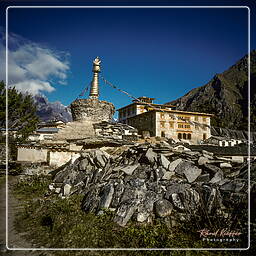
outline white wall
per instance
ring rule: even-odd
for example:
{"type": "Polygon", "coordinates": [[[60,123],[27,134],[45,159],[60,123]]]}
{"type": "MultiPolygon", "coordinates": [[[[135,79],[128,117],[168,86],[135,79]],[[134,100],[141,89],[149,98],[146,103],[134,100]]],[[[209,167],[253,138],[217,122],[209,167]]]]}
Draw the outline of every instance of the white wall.
{"type": "Polygon", "coordinates": [[[27,148],[19,147],[18,150],[17,161],[24,162],[30,162],[34,163],[43,162],[47,162],[47,149],[27,148]]]}
{"type": "Polygon", "coordinates": [[[76,159],[80,156],[80,153],[70,152],[60,151],[52,151],[51,150],[50,155],[49,165],[54,167],[58,167],[65,164],[66,163],[70,160],[74,161],[76,159]]]}

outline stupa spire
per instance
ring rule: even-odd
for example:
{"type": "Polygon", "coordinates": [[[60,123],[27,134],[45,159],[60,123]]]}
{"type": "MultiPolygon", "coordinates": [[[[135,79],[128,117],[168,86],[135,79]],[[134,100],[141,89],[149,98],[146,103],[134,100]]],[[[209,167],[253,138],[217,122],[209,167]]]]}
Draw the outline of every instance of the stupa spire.
{"type": "Polygon", "coordinates": [[[99,81],[100,65],[101,61],[99,57],[96,57],[93,62],[93,79],[91,83],[90,94],[89,93],[89,98],[94,99],[98,99],[99,95],[99,81]]]}

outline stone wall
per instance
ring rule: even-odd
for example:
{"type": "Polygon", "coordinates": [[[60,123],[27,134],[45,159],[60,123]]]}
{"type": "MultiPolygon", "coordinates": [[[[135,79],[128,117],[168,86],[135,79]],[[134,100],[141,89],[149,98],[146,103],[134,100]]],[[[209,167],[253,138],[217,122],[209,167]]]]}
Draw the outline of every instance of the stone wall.
{"type": "Polygon", "coordinates": [[[73,152],[67,151],[51,151],[49,154],[49,165],[53,167],[59,167],[65,164],[71,160],[73,161],[79,157],[80,155],[80,153],[73,152]]]}
{"type": "Polygon", "coordinates": [[[115,108],[113,104],[105,101],[101,101],[97,99],[78,99],[71,103],[71,108],[72,116],[74,121],[83,121],[81,120],[97,122],[104,121],[111,121],[114,113],[115,112],[115,108]]]}
{"type": "Polygon", "coordinates": [[[149,132],[151,137],[154,136],[156,136],[156,125],[155,127],[156,121],[156,113],[155,111],[151,111],[129,118],[128,120],[128,124],[137,129],[138,129],[139,134],[141,134],[145,131],[147,131],[149,132]]]}
{"type": "Polygon", "coordinates": [[[30,147],[18,147],[17,161],[22,162],[32,162],[34,163],[47,162],[47,154],[48,150],[47,149],[43,149],[30,147]]]}

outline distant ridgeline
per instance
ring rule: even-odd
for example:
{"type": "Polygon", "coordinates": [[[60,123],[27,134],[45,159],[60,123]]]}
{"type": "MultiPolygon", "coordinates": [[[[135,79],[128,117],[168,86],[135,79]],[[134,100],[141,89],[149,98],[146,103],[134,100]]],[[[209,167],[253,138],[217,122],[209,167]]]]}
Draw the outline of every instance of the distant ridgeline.
{"type": "MultiPolygon", "coordinates": [[[[206,85],[193,89],[182,97],[166,104],[175,105],[178,110],[195,111],[209,113],[216,115],[214,116],[211,121],[212,126],[220,127],[237,130],[247,130],[248,122],[248,55],[246,55],[234,65],[221,74],[216,74],[206,85]]],[[[253,50],[250,55],[251,73],[251,81],[250,85],[251,93],[251,129],[256,131],[256,50],[253,50]]]]}

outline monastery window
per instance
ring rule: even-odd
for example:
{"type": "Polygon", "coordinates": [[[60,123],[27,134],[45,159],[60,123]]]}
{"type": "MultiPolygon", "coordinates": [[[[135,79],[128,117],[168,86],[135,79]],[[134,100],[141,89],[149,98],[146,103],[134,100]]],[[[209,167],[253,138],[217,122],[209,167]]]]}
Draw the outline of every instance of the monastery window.
{"type": "Polygon", "coordinates": [[[172,120],[175,120],[175,118],[173,114],[169,114],[169,118],[172,120]]]}
{"type": "Polygon", "coordinates": [[[187,139],[187,137],[186,133],[183,133],[183,139],[187,139]]]}
{"type": "Polygon", "coordinates": [[[161,129],[162,128],[166,127],[165,126],[165,122],[160,122],[161,129]]]}
{"type": "Polygon", "coordinates": [[[191,134],[188,134],[187,138],[189,139],[187,140],[191,140],[191,134]]]}
{"type": "Polygon", "coordinates": [[[187,125],[186,123],[185,128],[190,128],[190,125],[187,125]]]}
{"type": "Polygon", "coordinates": [[[163,130],[161,133],[161,137],[165,137],[165,132],[163,130]]]}
{"type": "Polygon", "coordinates": [[[198,121],[198,116],[195,116],[194,119],[196,121],[198,121]]]}
{"type": "Polygon", "coordinates": [[[182,139],[182,134],[180,133],[178,133],[178,139],[182,139]]]}
{"type": "Polygon", "coordinates": [[[222,141],[222,145],[224,148],[225,144],[225,141],[222,141]]]}
{"type": "Polygon", "coordinates": [[[190,120],[190,117],[182,117],[186,120],[190,120]]]}
{"type": "Polygon", "coordinates": [[[169,122],[169,127],[172,128],[174,127],[174,122],[169,122]]]}
{"type": "Polygon", "coordinates": [[[203,140],[206,140],[206,134],[204,132],[203,136],[203,140]]]}
{"type": "Polygon", "coordinates": [[[228,142],[228,146],[232,146],[231,142],[228,142]]]}
{"type": "Polygon", "coordinates": [[[183,124],[178,124],[178,128],[183,128],[183,124]]]}
{"type": "Polygon", "coordinates": [[[161,113],[160,116],[161,120],[162,119],[165,117],[164,113],[161,113]]]}

